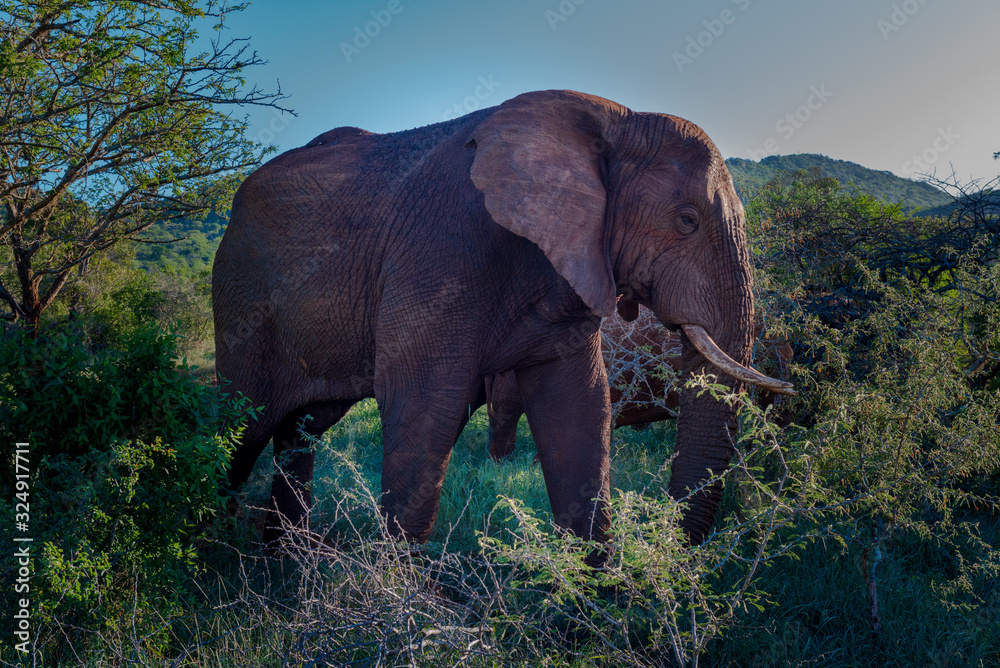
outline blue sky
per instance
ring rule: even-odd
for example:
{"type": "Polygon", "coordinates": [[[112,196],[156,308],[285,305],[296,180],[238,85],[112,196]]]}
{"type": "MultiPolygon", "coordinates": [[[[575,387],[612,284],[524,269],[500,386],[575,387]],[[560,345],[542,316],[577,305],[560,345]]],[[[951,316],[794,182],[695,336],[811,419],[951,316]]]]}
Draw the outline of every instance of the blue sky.
{"type": "Polygon", "coordinates": [[[961,179],[996,177],[1000,164],[991,157],[1000,147],[1000,3],[995,0],[716,0],[686,3],[645,0],[465,0],[377,0],[326,2],[307,0],[255,0],[245,11],[226,20],[228,37],[246,37],[268,65],[246,71],[250,81],[274,90],[278,81],[297,117],[278,118],[270,111],[252,110],[250,135],[288,150],[335,126],[352,125],[381,133],[426,125],[480,106],[493,106],[530,89],[569,88],[606,97],[636,110],[666,112],[684,117],[704,127],[726,157],[758,158],[771,153],[818,153],[911,177],[936,170],[940,177],[954,170],[961,179]]]}

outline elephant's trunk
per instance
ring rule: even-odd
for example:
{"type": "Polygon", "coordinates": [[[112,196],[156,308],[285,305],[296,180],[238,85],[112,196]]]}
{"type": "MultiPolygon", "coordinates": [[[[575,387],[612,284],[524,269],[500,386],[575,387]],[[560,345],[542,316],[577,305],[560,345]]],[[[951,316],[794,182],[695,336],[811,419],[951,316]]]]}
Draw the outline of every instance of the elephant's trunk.
{"type": "MultiPolygon", "coordinates": [[[[673,498],[688,502],[681,524],[693,544],[701,543],[709,533],[721,501],[723,486],[720,481],[710,482],[711,478],[727,471],[737,438],[736,407],[712,397],[710,393],[688,388],[680,391],[675,455],[671,465],[669,492],[673,498]]],[[[715,374],[719,381],[739,393],[748,382],[785,394],[792,391],[790,384],[769,378],[749,368],[752,336],[753,309],[750,273],[741,271],[742,262],[733,262],[738,288],[729,292],[731,299],[720,304],[720,312],[726,315],[716,318],[715,340],[700,326],[682,324],[683,366],[686,379],[701,373],[715,374]]]]}
{"type": "Polygon", "coordinates": [[[708,484],[710,478],[727,470],[734,448],[737,428],[735,410],[723,402],[716,400],[707,392],[698,396],[696,390],[681,391],[677,427],[678,434],[675,455],[671,465],[669,492],[673,498],[686,501],[688,506],[680,523],[693,545],[704,541],[715,518],[722,497],[722,484],[718,481],[708,484]]]}

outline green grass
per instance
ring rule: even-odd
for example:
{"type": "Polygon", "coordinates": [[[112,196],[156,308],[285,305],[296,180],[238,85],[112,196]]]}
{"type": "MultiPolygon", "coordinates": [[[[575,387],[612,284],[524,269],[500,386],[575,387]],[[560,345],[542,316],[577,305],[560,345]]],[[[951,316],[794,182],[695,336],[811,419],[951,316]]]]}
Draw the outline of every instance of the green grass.
{"type": "MultiPolygon", "coordinates": [[[[514,526],[514,517],[498,500],[512,497],[547,519],[551,510],[540,466],[533,461],[536,450],[525,417],[520,418],[514,456],[505,462],[493,462],[488,453],[488,420],[484,408],[473,414],[453,450],[442,491],[440,509],[429,543],[439,545],[448,542],[451,549],[469,553],[478,550],[477,533],[514,526]]],[[[336,518],[338,503],[348,495],[365,496],[364,487],[375,494],[380,488],[382,448],[378,407],[372,398],[355,405],[321,440],[316,450],[313,524],[320,527],[336,518]],[[364,484],[360,485],[352,470],[355,466],[364,484]]],[[[612,487],[624,491],[647,492],[665,489],[669,470],[664,466],[672,452],[675,429],[672,422],[654,424],[641,431],[626,427],[614,431],[612,442],[612,487]]],[[[269,446],[259,459],[249,484],[249,504],[261,507],[265,505],[270,483],[271,451],[269,446]]],[[[358,505],[370,524],[375,520],[372,508],[359,501],[358,505]]],[[[353,521],[366,521],[354,515],[353,521]]]]}
{"type": "MultiPolygon", "coordinates": [[[[756,585],[770,594],[772,602],[760,611],[752,611],[709,648],[707,660],[713,665],[908,666],[1000,666],[1000,589],[994,576],[973,578],[964,608],[956,606],[954,597],[944,597],[951,557],[945,549],[935,549],[920,536],[905,534],[899,537],[878,577],[879,603],[883,626],[879,635],[873,633],[870,615],[871,607],[857,549],[843,549],[829,542],[815,542],[795,560],[782,560],[762,574],[756,585]]],[[[1000,539],[1000,523],[994,520],[983,536],[995,543],[1000,539]]]]}

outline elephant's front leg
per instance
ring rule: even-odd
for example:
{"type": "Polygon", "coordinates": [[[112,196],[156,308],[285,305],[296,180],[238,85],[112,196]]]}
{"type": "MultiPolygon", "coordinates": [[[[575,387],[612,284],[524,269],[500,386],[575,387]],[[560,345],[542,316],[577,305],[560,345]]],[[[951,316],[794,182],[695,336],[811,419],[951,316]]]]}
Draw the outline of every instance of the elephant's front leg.
{"type": "Polygon", "coordinates": [[[600,347],[600,337],[596,333],[581,350],[563,359],[517,371],[517,380],[530,428],[537,446],[556,524],[583,538],[604,541],[610,539],[610,509],[609,456],[611,425],[608,384],[600,347]]]}
{"type": "Polygon", "coordinates": [[[438,378],[424,378],[417,381],[412,379],[388,381],[376,390],[382,420],[383,440],[382,504],[390,532],[411,542],[426,543],[438,512],[441,489],[452,449],[471,413],[485,402],[481,380],[454,381],[438,378]]]}

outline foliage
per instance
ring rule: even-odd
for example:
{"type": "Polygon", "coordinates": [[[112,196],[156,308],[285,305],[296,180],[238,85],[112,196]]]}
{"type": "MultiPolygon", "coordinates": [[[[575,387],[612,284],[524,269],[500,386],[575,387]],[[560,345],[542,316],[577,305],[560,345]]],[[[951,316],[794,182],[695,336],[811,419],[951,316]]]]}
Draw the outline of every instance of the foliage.
{"type": "MultiPolygon", "coordinates": [[[[175,337],[146,327],[125,334],[117,347],[88,348],[79,332],[69,329],[49,331],[35,341],[19,330],[10,330],[0,344],[0,439],[30,442],[32,538],[39,547],[31,587],[36,620],[48,629],[40,643],[52,660],[63,652],[81,651],[97,634],[120,633],[125,625],[141,624],[155,644],[171,607],[178,604],[195,563],[198,525],[219,510],[218,490],[245,411],[245,401],[222,396],[216,388],[195,382],[186,365],[175,363],[175,337]]],[[[13,498],[13,460],[0,461],[0,472],[5,498],[13,498]]],[[[13,530],[8,516],[3,531],[13,530]]]]}
{"type": "Polygon", "coordinates": [[[211,302],[211,269],[202,269],[196,273],[168,268],[153,277],[159,294],[163,296],[164,302],[158,311],[157,318],[160,323],[176,326],[185,337],[184,350],[194,342],[206,342],[210,344],[214,330],[211,302]]]}
{"type": "Polygon", "coordinates": [[[0,3],[0,164],[0,240],[8,250],[0,260],[16,268],[17,292],[0,283],[0,296],[9,310],[7,318],[37,330],[40,317],[71,278],[75,267],[125,239],[135,237],[159,221],[202,218],[211,209],[225,210],[240,175],[259,161],[263,148],[244,138],[245,124],[225,110],[233,105],[273,105],[278,95],[244,89],[243,69],[261,62],[241,41],[210,40],[207,52],[196,52],[197,26],[208,17],[217,18],[219,31],[228,12],[240,9],[211,0],[171,0],[163,2],[4,0],[0,3]]]}
{"type": "Polygon", "coordinates": [[[127,336],[138,328],[156,326],[157,316],[168,300],[156,288],[154,274],[136,270],[131,267],[132,254],[129,244],[122,244],[92,259],[78,269],[76,279],[70,283],[55,301],[42,320],[43,327],[59,327],[61,323],[72,322],[93,346],[108,347],[120,347],[127,336]]]}
{"type": "Polygon", "coordinates": [[[41,329],[62,327],[69,323],[79,330],[91,346],[106,347],[121,347],[128,334],[141,327],[155,327],[165,332],[172,329],[179,335],[175,340],[178,354],[189,359],[206,357],[204,350],[212,347],[211,274],[207,268],[195,273],[183,268],[144,269],[135,267],[135,247],[129,243],[122,243],[79,266],[75,277],[54,301],[41,320],[41,329]]]}
{"type": "Polygon", "coordinates": [[[181,218],[153,226],[143,233],[141,241],[136,247],[135,265],[145,271],[161,271],[196,274],[211,270],[213,260],[227,222],[213,211],[202,220],[181,218]]]}
{"type": "Polygon", "coordinates": [[[928,176],[926,181],[948,194],[951,199],[944,204],[921,212],[927,216],[949,218],[952,222],[960,225],[964,220],[965,226],[983,226],[991,230],[993,234],[997,233],[997,220],[1000,215],[1000,176],[989,180],[975,179],[968,182],[962,181],[954,173],[944,177],[928,176]]]}
{"type": "MultiPolygon", "coordinates": [[[[1000,247],[1000,216],[990,209],[963,207],[950,218],[909,218],[897,207],[845,192],[834,179],[799,173],[765,186],[746,208],[761,286],[759,291],[767,308],[800,325],[790,338],[802,342],[810,340],[821,327],[838,334],[861,319],[871,317],[887,308],[886,291],[905,294],[913,310],[883,312],[883,318],[903,318],[895,326],[905,328],[925,307],[923,300],[940,298],[951,318],[951,333],[968,354],[955,362],[977,368],[979,384],[1000,375],[996,327],[990,327],[998,299],[994,281],[1000,247]]],[[[818,372],[830,364],[815,358],[819,354],[841,359],[858,374],[885,364],[884,353],[870,347],[871,333],[852,342],[836,338],[829,345],[797,353],[810,355],[810,362],[818,372]]]]}
{"type": "Polygon", "coordinates": [[[873,170],[851,162],[839,160],[816,154],[770,155],[757,162],[740,158],[727,159],[726,164],[740,192],[746,194],[777,180],[781,180],[786,175],[804,171],[835,179],[845,188],[850,188],[853,192],[871,197],[877,201],[892,204],[900,203],[903,208],[910,211],[943,205],[951,201],[949,195],[936,184],[902,178],[887,171],[873,170]]]}
{"type": "MultiPolygon", "coordinates": [[[[996,258],[995,220],[970,211],[945,219],[910,219],[895,208],[843,192],[832,179],[800,177],[770,184],[748,210],[769,326],[793,340],[800,397],[782,408],[801,427],[785,437],[790,448],[804,439],[811,443],[827,506],[841,510],[823,521],[841,544],[836,558],[853,563],[861,577],[855,594],[867,596],[869,614],[855,617],[868,640],[843,654],[840,660],[856,666],[885,661],[886,646],[912,642],[898,616],[906,612],[886,607],[902,593],[886,585],[887,573],[918,569],[921,601],[930,601],[933,615],[959,609],[971,619],[988,618],[999,602],[990,585],[1000,571],[995,529],[1000,478],[1000,385],[1000,265],[996,258]],[[937,565],[905,566],[914,550],[937,565]]],[[[968,632],[981,648],[961,644],[962,663],[987,662],[998,655],[1000,638],[973,623],[968,632]]]]}

